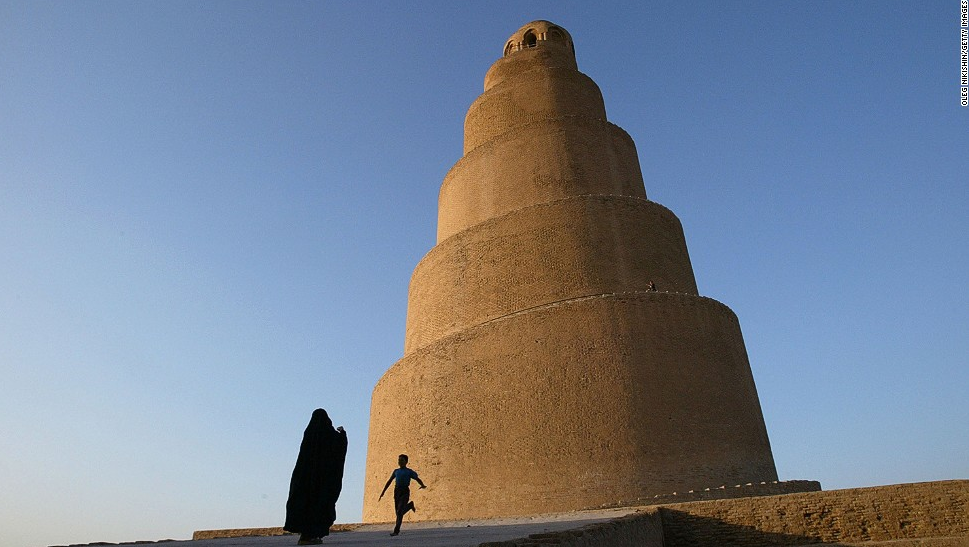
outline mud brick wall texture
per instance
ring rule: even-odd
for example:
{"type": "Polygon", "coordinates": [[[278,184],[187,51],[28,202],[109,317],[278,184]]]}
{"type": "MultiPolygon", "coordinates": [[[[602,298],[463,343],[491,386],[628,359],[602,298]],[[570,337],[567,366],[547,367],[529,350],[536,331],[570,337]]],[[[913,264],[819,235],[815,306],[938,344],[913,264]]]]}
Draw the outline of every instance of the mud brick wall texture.
{"type": "Polygon", "coordinates": [[[414,270],[409,291],[405,353],[451,333],[516,312],[554,302],[609,292],[646,291],[650,280],[664,291],[697,295],[696,284],[679,221],[669,210],[655,203],[636,198],[597,195],[575,197],[521,209],[489,221],[445,240],[426,255],[414,270]]]}
{"type": "MultiPolygon", "coordinates": [[[[719,302],[700,297],[655,291],[587,297],[533,309],[461,331],[408,354],[383,376],[373,394],[367,480],[373,485],[364,495],[377,495],[396,453],[406,452],[431,488],[420,492],[425,501],[418,518],[480,518],[573,510],[706,486],[748,483],[748,477],[776,477],[766,432],[735,314],[719,302]],[[478,489],[472,477],[494,477],[478,489]],[[704,348],[685,360],[681,355],[692,348],[704,348]]],[[[364,516],[368,520],[390,520],[392,509],[387,504],[364,516]]]]}
{"type": "Polygon", "coordinates": [[[665,547],[741,545],[751,547],[813,543],[849,543],[924,538],[955,537],[969,538],[969,481],[961,480],[794,494],[761,498],[750,498],[669,505],[661,507],[665,547]]]}
{"type": "Polygon", "coordinates": [[[777,495],[795,493],[821,491],[821,486],[818,481],[796,480],[740,484],[731,486],[725,485],[714,488],[676,492],[654,496],[651,500],[636,500],[644,503],[628,505],[685,503],[687,502],[777,495]]]}
{"type": "Polygon", "coordinates": [[[438,225],[438,243],[458,232],[494,217],[522,208],[578,195],[615,195],[645,199],[646,195],[635,146],[631,138],[620,128],[604,120],[571,116],[548,118],[517,127],[493,141],[476,148],[456,163],[444,179],[439,196],[438,225]]]}
{"type": "Polygon", "coordinates": [[[636,148],[626,132],[607,121],[601,92],[593,81],[577,69],[570,35],[550,22],[536,21],[515,32],[486,76],[484,93],[471,105],[465,120],[465,153],[444,178],[439,198],[438,242],[416,266],[410,283],[404,354],[375,385],[372,400],[363,516],[366,522],[393,520],[392,503],[377,504],[377,497],[399,454],[404,452],[430,487],[420,492],[418,519],[457,519],[514,516],[584,509],[690,490],[778,480],[738,319],[726,305],[699,295],[681,223],[671,211],[647,199],[636,148]]]}
{"type": "MultiPolygon", "coordinates": [[[[803,545],[824,543],[830,545],[888,545],[900,547],[964,547],[969,544],[969,481],[961,480],[794,494],[646,507],[640,512],[605,523],[592,525],[569,531],[535,535],[510,541],[486,543],[480,547],[533,547],[543,545],[555,545],[559,547],[774,547],[782,545],[803,545]]],[[[749,492],[749,485],[737,490],[749,492]]]]}

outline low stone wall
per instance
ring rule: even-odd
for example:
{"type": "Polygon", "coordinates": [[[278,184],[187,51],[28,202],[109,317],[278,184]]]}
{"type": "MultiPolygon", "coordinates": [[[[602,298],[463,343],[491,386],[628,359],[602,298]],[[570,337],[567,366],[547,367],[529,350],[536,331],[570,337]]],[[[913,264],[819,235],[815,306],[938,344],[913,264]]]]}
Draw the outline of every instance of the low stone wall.
{"type": "Polygon", "coordinates": [[[706,488],[702,490],[691,490],[687,492],[675,492],[670,494],[658,495],[648,499],[640,499],[639,502],[655,505],[726,499],[768,496],[796,493],[821,491],[820,481],[792,480],[754,483],[730,486],[725,485],[715,488],[706,488]]]}
{"type": "Polygon", "coordinates": [[[665,547],[741,545],[747,547],[825,543],[881,541],[924,538],[969,537],[969,480],[957,480],[782,495],[778,496],[697,502],[661,506],[665,547]]]}
{"type": "MultiPolygon", "coordinates": [[[[723,547],[767,547],[814,544],[875,546],[883,542],[892,547],[969,547],[969,479],[852,489],[682,503],[647,507],[637,513],[608,522],[556,533],[538,534],[511,541],[484,543],[479,547],[527,547],[553,544],[559,547],[723,547]]],[[[742,485],[735,492],[743,492],[752,485],[742,485]]]]}
{"type": "MultiPolygon", "coordinates": [[[[286,535],[292,535],[281,527],[269,527],[265,528],[225,529],[195,531],[191,540],[219,539],[224,538],[253,537],[264,537],[286,535]]],[[[361,526],[361,524],[334,524],[330,529],[330,533],[351,531],[361,526]]]]}
{"type": "Polygon", "coordinates": [[[200,540],[243,537],[262,537],[288,535],[289,533],[284,531],[282,527],[269,527],[265,528],[224,529],[212,530],[205,530],[195,531],[191,540],[200,540]]]}

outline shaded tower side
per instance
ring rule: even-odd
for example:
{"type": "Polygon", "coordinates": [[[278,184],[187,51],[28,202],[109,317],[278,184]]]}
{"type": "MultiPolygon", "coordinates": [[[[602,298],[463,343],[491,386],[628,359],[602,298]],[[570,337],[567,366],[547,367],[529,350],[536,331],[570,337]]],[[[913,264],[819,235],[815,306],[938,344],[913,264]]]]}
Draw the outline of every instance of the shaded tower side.
{"type": "Polygon", "coordinates": [[[438,243],[418,264],[411,279],[404,356],[380,379],[373,393],[364,506],[364,521],[392,520],[392,503],[377,504],[377,496],[398,454],[406,452],[431,488],[423,492],[419,519],[474,518],[574,510],[675,491],[777,479],[768,439],[737,318],[726,306],[698,294],[681,226],[674,213],[647,199],[634,143],[622,129],[608,122],[599,87],[576,68],[570,35],[553,24],[540,20],[520,29],[506,44],[505,54],[486,74],[484,91],[465,116],[465,153],[445,177],[439,197],[438,243]],[[647,290],[652,280],[662,292],[647,290]]]}

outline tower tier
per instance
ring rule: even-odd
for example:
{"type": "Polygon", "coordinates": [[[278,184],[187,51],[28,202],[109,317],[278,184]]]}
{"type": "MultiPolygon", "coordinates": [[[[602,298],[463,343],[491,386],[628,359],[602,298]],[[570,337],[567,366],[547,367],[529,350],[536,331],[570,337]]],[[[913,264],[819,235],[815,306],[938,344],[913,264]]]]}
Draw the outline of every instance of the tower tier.
{"type": "Polygon", "coordinates": [[[662,291],[697,294],[697,288],[681,226],[675,215],[663,206],[643,199],[623,196],[584,195],[531,206],[488,220],[448,238],[433,248],[415,268],[410,284],[405,345],[405,354],[450,333],[509,314],[558,301],[596,294],[647,290],[651,281],[662,291]]]}
{"type": "Polygon", "coordinates": [[[364,521],[393,520],[392,503],[376,504],[376,498],[398,453],[408,453],[430,489],[422,492],[418,519],[462,519],[558,512],[631,501],[671,492],[777,479],[766,431],[737,318],[727,307],[711,299],[683,294],[641,292],[593,296],[551,304],[462,330],[405,356],[386,372],[373,391],[364,509],[364,521]]]}
{"type": "Polygon", "coordinates": [[[646,198],[644,185],[635,144],[624,130],[604,120],[573,116],[548,118],[521,125],[476,148],[458,161],[446,175],[439,194],[438,243],[458,232],[485,220],[525,207],[568,197],[589,194],[607,194],[646,198]]]}
{"type": "Polygon", "coordinates": [[[465,121],[464,154],[517,126],[553,117],[576,116],[602,120],[607,118],[601,93],[597,85],[587,76],[573,69],[540,66],[506,80],[482,94],[469,108],[465,121]]]}

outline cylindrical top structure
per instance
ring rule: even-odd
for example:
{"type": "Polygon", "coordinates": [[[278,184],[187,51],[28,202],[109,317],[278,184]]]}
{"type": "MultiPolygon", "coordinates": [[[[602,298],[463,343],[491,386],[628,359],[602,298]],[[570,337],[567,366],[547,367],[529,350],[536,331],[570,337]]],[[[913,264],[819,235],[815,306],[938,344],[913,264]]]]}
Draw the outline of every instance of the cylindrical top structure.
{"type": "Polygon", "coordinates": [[[561,67],[577,69],[574,47],[571,36],[566,30],[548,21],[538,20],[524,25],[508,39],[504,48],[502,58],[497,61],[485,75],[484,91],[498,83],[509,73],[520,72],[520,69],[515,68],[517,63],[525,60],[526,56],[516,55],[523,51],[530,53],[527,59],[540,59],[543,65],[551,67],[561,67]]]}
{"type": "Polygon", "coordinates": [[[469,107],[464,126],[464,156],[452,168],[445,178],[439,197],[438,242],[470,226],[515,210],[559,199],[583,195],[614,195],[646,198],[635,145],[626,132],[608,122],[601,92],[595,82],[577,70],[571,36],[562,28],[547,21],[535,21],[519,29],[506,43],[503,57],[495,62],[485,77],[485,92],[469,107]]]}

